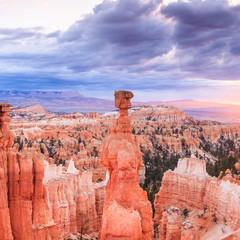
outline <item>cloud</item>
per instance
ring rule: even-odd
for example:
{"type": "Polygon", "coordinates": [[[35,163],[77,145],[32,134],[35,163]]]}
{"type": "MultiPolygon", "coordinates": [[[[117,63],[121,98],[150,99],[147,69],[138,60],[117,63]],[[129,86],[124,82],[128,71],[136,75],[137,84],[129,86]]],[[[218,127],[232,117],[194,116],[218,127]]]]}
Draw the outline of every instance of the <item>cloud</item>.
{"type": "Polygon", "coordinates": [[[34,27],[36,28],[18,28],[14,29],[0,28],[0,40],[1,44],[16,43],[20,43],[18,42],[25,41],[31,39],[35,39],[48,38],[48,36],[47,36],[41,32],[43,28],[39,27],[34,27]]]}
{"type": "Polygon", "coordinates": [[[67,31],[57,31],[46,34],[41,28],[17,29],[0,29],[0,85],[3,89],[14,88],[21,89],[25,88],[30,90],[39,89],[75,90],[89,92],[103,92],[103,96],[108,91],[126,88],[130,90],[145,91],[168,91],[174,95],[178,90],[190,95],[194,88],[199,88],[201,93],[208,87],[214,91],[209,80],[219,84],[218,80],[239,80],[240,72],[239,62],[240,54],[240,5],[229,6],[228,2],[223,0],[193,0],[186,2],[180,1],[164,5],[160,0],[119,0],[117,1],[105,1],[95,7],[93,13],[85,16],[73,24],[67,31]],[[200,78],[203,84],[198,83],[200,78]],[[10,88],[7,82],[11,83],[10,88]]]}
{"type": "Polygon", "coordinates": [[[239,29],[240,19],[238,10],[238,7],[230,7],[227,1],[207,0],[205,1],[193,0],[189,2],[180,2],[170,4],[162,7],[161,12],[166,18],[171,19],[174,27],[174,31],[172,37],[177,49],[177,56],[179,60],[179,65],[183,71],[189,71],[195,76],[205,76],[206,78],[217,79],[234,79],[239,80],[240,69],[235,65],[239,63],[240,44],[239,46],[240,38],[239,29]]]}
{"type": "Polygon", "coordinates": [[[82,71],[89,68],[107,66],[132,65],[138,64],[145,59],[150,59],[168,52],[171,50],[171,42],[167,24],[161,21],[153,15],[154,10],[156,9],[160,2],[155,0],[148,1],[132,0],[120,0],[122,1],[110,2],[106,1],[94,8],[94,13],[77,22],[67,31],[63,33],[59,40],[62,45],[62,49],[66,53],[65,57],[74,56],[79,62],[68,66],[76,71],[82,71]]]}

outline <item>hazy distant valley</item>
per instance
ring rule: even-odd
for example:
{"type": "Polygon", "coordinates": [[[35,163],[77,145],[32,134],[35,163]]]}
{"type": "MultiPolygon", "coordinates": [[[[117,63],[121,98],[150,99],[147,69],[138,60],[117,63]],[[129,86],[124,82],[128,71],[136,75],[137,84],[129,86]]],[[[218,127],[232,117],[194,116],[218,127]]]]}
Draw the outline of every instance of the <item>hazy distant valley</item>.
{"type": "MultiPolygon", "coordinates": [[[[12,104],[12,106],[29,106],[37,104],[42,105],[46,109],[50,111],[57,112],[64,112],[68,113],[75,112],[81,112],[85,113],[93,111],[100,113],[105,113],[111,111],[115,109],[113,101],[109,100],[101,99],[90,97],[86,97],[78,93],[70,92],[54,92],[30,91],[32,92],[24,91],[0,91],[0,102],[8,102],[12,104]]],[[[190,116],[202,120],[209,120],[222,122],[227,123],[240,123],[240,106],[236,105],[224,104],[209,102],[204,102],[192,100],[179,100],[177,101],[170,101],[138,102],[133,102],[133,106],[146,105],[146,106],[157,105],[161,105],[174,106],[185,111],[190,116]]]]}

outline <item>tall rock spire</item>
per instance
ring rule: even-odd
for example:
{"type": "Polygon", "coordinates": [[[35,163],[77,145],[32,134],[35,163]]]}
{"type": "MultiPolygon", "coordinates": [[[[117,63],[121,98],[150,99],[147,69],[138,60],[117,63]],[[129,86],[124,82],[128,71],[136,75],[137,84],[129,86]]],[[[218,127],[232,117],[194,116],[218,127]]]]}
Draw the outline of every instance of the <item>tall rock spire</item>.
{"type": "Polygon", "coordinates": [[[131,133],[131,122],[128,113],[128,108],[132,106],[130,101],[133,96],[133,93],[128,91],[115,91],[115,106],[120,109],[120,115],[116,122],[116,125],[110,130],[110,134],[104,142],[101,158],[102,164],[108,169],[110,177],[106,189],[106,191],[102,221],[102,227],[99,235],[101,240],[113,239],[136,240],[148,240],[152,239],[153,231],[152,212],[151,205],[147,198],[147,194],[139,185],[139,176],[138,171],[142,165],[142,156],[136,138],[131,133]]]}
{"type": "Polygon", "coordinates": [[[12,146],[13,142],[13,136],[11,132],[10,131],[9,127],[10,121],[10,117],[8,116],[10,109],[10,107],[11,105],[7,103],[0,103],[0,150],[7,150],[12,146]]]}
{"type": "Polygon", "coordinates": [[[10,221],[10,217],[8,205],[8,203],[7,180],[8,173],[7,172],[7,167],[8,151],[11,146],[13,143],[13,136],[9,129],[10,119],[8,115],[8,114],[10,110],[10,104],[4,103],[0,103],[0,239],[12,240],[13,239],[10,221]]]}

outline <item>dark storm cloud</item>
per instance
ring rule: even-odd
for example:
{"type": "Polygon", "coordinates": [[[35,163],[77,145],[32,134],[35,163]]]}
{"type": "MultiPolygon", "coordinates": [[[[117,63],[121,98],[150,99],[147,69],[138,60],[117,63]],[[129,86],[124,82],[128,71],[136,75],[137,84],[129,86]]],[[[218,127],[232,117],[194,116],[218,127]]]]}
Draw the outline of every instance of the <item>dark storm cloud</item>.
{"type": "Polygon", "coordinates": [[[240,33],[239,29],[240,23],[239,7],[230,7],[226,1],[214,0],[209,0],[203,1],[193,0],[189,2],[179,2],[170,4],[161,8],[161,12],[165,17],[173,20],[174,31],[172,38],[178,51],[179,65],[181,69],[203,77],[215,79],[239,79],[240,70],[235,65],[239,62],[240,50],[240,33]]]}
{"type": "Polygon", "coordinates": [[[85,66],[96,67],[105,66],[128,65],[138,64],[142,59],[150,59],[168,52],[171,50],[171,43],[168,25],[164,23],[154,16],[153,12],[161,1],[152,0],[144,2],[135,0],[122,0],[115,2],[105,2],[99,5],[94,9],[94,13],[77,22],[67,31],[63,33],[59,40],[63,49],[68,49],[69,51],[63,51],[66,53],[65,57],[75,56],[82,63],[74,64],[71,68],[76,70],[82,71],[83,61],[85,66]]]}
{"type": "Polygon", "coordinates": [[[201,1],[181,2],[173,3],[167,6],[162,8],[162,12],[167,18],[171,18],[176,21],[175,29],[174,38],[177,43],[180,47],[201,46],[207,43],[215,40],[221,38],[227,38],[234,34],[238,27],[239,21],[239,17],[237,13],[224,1],[206,0],[208,1],[201,1]]]}

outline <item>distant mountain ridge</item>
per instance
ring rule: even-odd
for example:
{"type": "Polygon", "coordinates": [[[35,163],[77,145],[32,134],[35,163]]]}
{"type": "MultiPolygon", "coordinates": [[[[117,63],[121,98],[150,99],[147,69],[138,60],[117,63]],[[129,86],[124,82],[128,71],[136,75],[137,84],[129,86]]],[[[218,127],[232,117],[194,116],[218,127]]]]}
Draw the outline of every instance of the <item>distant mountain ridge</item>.
{"type": "Polygon", "coordinates": [[[164,105],[173,106],[183,110],[183,111],[187,113],[191,116],[197,119],[204,120],[209,120],[222,122],[227,123],[234,123],[239,124],[240,122],[240,105],[235,105],[219,103],[211,102],[206,102],[189,99],[185,100],[167,101],[157,101],[144,103],[147,105],[164,105]]]}
{"type": "Polygon", "coordinates": [[[113,110],[114,108],[114,102],[109,100],[95,98],[89,97],[85,97],[84,95],[74,92],[54,92],[32,91],[0,91],[0,102],[8,102],[14,106],[30,106],[38,104],[42,106],[46,109],[50,111],[61,112],[77,112],[79,111],[84,112],[88,112],[96,110],[101,113],[113,110]]]}
{"type": "Polygon", "coordinates": [[[219,103],[214,102],[210,102],[200,101],[192,99],[180,99],[182,100],[164,101],[151,101],[146,103],[149,105],[171,105],[180,108],[186,109],[203,108],[228,106],[233,106],[235,105],[219,103]]]}
{"type": "MultiPolygon", "coordinates": [[[[69,113],[74,112],[88,112],[95,111],[99,113],[105,113],[110,111],[115,110],[114,104],[113,100],[100,99],[91,97],[86,97],[80,93],[72,92],[54,92],[32,91],[0,91],[0,102],[8,102],[12,104],[12,106],[23,106],[28,107],[34,105],[40,105],[49,111],[60,112],[65,112],[69,113]]],[[[204,102],[188,99],[183,100],[167,101],[133,102],[133,106],[146,105],[144,106],[157,105],[162,105],[173,106],[183,110],[191,116],[197,119],[218,121],[228,123],[235,123],[240,124],[240,105],[223,104],[219,103],[209,102],[204,102]]]]}

